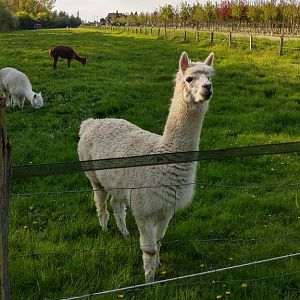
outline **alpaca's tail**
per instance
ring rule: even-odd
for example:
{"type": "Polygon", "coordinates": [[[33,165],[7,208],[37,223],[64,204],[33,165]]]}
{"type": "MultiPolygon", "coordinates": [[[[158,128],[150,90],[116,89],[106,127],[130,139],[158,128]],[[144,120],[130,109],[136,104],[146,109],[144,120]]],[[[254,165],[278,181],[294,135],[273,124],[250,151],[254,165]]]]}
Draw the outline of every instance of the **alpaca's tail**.
{"type": "Polygon", "coordinates": [[[79,133],[79,137],[81,137],[81,136],[87,128],[91,126],[91,125],[94,121],[94,119],[92,118],[90,118],[86,120],[81,123],[79,133]]]}

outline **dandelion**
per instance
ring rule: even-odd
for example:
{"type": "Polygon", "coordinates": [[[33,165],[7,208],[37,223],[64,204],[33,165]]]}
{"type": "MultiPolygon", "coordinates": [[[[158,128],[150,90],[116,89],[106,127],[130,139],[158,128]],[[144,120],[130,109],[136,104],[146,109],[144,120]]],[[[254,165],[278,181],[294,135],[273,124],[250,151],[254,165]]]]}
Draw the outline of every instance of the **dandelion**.
{"type": "Polygon", "coordinates": [[[202,264],[199,266],[203,268],[203,267],[206,265],[202,264]]]}
{"type": "Polygon", "coordinates": [[[222,297],[222,295],[218,295],[217,294],[216,299],[221,299],[222,297]]]}
{"type": "Polygon", "coordinates": [[[226,291],[225,294],[227,295],[231,295],[231,292],[230,291],[226,291]]]}
{"type": "Polygon", "coordinates": [[[167,272],[165,271],[161,271],[160,274],[162,275],[166,275],[167,272]]]}
{"type": "Polygon", "coordinates": [[[26,225],[22,228],[27,229],[28,229],[28,226],[26,225]]]}
{"type": "Polygon", "coordinates": [[[231,261],[235,260],[231,257],[228,259],[231,261]]]}
{"type": "Polygon", "coordinates": [[[33,206],[30,206],[29,209],[32,210],[33,210],[33,206]]]}
{"type": "Polygon", "coordinates": [[[242,286],[242,288],[247,288],[248,284],[246,283],[244,283],[240,286],[242,286]]]}
{"type": "Polygon", "coordinates": [[[124,294],[118,294],[118,296],[116,297],[120,298],[124,298],[125,297],[124,294]]]}

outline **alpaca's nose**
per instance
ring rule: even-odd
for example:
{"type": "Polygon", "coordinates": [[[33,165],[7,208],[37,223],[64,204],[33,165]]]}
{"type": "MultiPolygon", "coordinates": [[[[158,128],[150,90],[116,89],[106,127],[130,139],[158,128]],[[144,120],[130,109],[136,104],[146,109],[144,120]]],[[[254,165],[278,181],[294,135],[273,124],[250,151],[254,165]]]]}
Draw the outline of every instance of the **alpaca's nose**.
{"type": "Polygon", "coordinates": [[[203,84],[202,87],[207,89],[209,92],[211,89],[212,84],[210,83],[205,83],[207,84],[203,84]]]}

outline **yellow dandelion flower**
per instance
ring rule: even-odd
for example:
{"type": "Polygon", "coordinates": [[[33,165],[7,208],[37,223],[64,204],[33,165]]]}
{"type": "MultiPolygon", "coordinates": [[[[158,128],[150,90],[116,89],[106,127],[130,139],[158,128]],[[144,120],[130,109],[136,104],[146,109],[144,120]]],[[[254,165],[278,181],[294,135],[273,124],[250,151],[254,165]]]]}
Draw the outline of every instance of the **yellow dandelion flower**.
{"type": "Polygon", "coordinates": [[[22,228],[27,229],[28,229],[28,226],[26,225],[22,228]]]}
{"type": "Polygon", "coordinates": [[[230,295],[232,293],[230,291],[226,291],[225,293],[226,295],[230,295]]]}
{"type": "Polygon", "coordinates": [[[203,267],[206,265],[202,264],[199,266],[203,268],[203,267]]]}
{"type": "Polygon", "coordinates": [[[118,294],[118,296],[116,297],[120,298],[124,298],[125,297],[124,294],[118,294]]]}
{"type": "Polygon", "coordinates": [[[235,260],[231,257],[228,259],[231,261],[235,260]]]}
{"type": "Polygon", "coordinates": [[[162,275],[164,275],[168,272],[166,271],[161,271],[160,274],[162,275]]]}
{"type": "Polygon", "coordinates": [[[247,283],[243,283],[241,286],[244,288],[247,288],[248,284],[247,283]]]}
{"type": "Polygon", "coordinates": [[[222,295],[218,295],[217,294],[216,299],[221,299],[222,297],[222,295]]]}

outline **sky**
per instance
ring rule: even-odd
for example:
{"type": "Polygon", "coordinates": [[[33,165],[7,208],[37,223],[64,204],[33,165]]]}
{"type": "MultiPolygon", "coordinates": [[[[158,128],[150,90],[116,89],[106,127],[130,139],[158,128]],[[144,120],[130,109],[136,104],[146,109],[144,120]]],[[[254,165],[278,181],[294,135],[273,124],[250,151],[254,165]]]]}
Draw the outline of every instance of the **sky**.
{"type": "MultiPolygon", "coordinates": [[[[152,12],[156,9],[166,4],[170,4],[174,7],[182,2],[181,0],[56,0],[54,10],[60,11],[64,11],[70,15],[77,16],[77,11],[79,11],[79,17],[85,21],[89,21],[100,20],[101,17],[105,18],[109,12],[115,12],[117,11],[121,13],[140,12],[152,12]]],[[[192,1],[185,0],[184,2],[191,4],[196,3],[196,0],[192,1]]],[[[200,3],[203,1],[197,1],[200,3]]]]}

